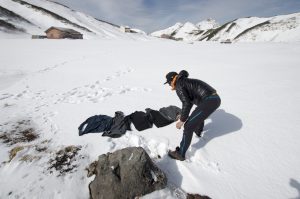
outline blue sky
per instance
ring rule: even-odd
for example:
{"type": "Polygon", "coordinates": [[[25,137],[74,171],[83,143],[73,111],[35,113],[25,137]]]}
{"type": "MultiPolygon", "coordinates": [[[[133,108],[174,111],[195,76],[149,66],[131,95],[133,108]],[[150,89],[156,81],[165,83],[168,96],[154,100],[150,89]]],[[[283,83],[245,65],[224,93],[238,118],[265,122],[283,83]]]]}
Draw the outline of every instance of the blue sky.
{"type": "Polygon", "coordinates": [[[94,17],[120,25],[126,25],[146,31],[148,33],[169,27],[178,22],[184,23],[188,21],[193,23],[197,23],[208,18],[212,18],[216,20],[221,24],[238,18],[251,16],[264,17],[300,12],[300,0],[233,0],[55,0],[75,10],[81,11],[94,17]]]}

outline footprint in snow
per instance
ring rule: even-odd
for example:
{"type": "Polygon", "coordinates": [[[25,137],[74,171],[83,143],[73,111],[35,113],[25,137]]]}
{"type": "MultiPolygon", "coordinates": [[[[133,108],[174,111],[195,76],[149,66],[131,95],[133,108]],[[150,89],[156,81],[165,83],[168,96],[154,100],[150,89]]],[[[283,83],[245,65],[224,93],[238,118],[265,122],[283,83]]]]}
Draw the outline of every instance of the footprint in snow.
{"type": "Polygon", "coordinates": [[[216,173],[220,173],[222,171],[221,168],[220,164],[217,162],[211,161],[206,159],[200,152],[196,152],[194,156],[193,156],[186,160],[191,163],[196,163],[200,165],[203,169],[216,173]]]}
{"type": "Polygon", "coordinates": [[[128,68],[123,71],[121,70],[114,73],[116,74],[109,76],[108,76],[103,80],[104,82],[114,80],[112,79],[120,78],[120,77],[129,73],[133,71],[133,70],[132,68],[128,68]]]}
{"type": "Polygon", "coordinates": [[[80,88],[80,87],[73,89],[70,91],[60,94],[58,94],[53,97],[58,97],[53,103],[55,104],[60,103],[64,103],[79,104],[84,102],[88,102],[97,103],[100,101],[105,100],[117,94],[126,94],[130,92],[149,92],[153,89],[147,88],[140,88],[134,87],[122,86],[114,90],[110,88],[106,88],[102,87],[101,88],[99,84],[94,84],[90,85],[86,85],[80,88]]]}
{"type": "Polygon", "coordinates": [[[52,66],[49,66],[45,68],[38,71],[36,72],[38,73],[42,73],[47,72],[59,67],[60,66],[62,66],[68,63],[69,62],[65,61],[60,63],[59,63],[52,66]]]}

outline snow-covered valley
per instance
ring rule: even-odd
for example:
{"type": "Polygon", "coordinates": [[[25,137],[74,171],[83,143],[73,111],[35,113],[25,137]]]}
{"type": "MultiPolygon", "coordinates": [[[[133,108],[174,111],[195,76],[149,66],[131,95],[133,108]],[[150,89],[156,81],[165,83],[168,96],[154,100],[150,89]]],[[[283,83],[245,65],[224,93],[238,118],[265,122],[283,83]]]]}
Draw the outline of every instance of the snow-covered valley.
{"type": "Polygon", "coordinates": [[[192,44],[167,40],[153,41],[49,40],[1,40],[0,42],[0,163],[0,198],[89,198],[88,183],[93,179],[86,177],[85,168],[101,154],[114,151],[129,146],[141,146],[146,150],[160,168],[166,173],[169,180],[168,188],[148,195],[143,198],[183,198],[186,193],[199,193],[215,199],[228,198],[238,199],[243,198],[300,198],[300,161],[298,157],[300,153],[300,105],[299,61],[300,43],[238,43],[227,45],[211,42],[196,42],[192,44]],[[126,114],[147,108],[157,109],[170,105],[182,106],[177,96],[168,86],[163,85],[166,73],[170,71],[179,71],[183,69],[187,70],[192,78],[199,78],[216,88],[222,100],[221,107],[206,120],[204,138],[194,137],[187,155],[187,160],[183,162],[172,160],[167,155],[167,151],[178,146],[182,135],[182,130],[177,130],[174,124],[161,128],[154,128],[139,132],[133,129],[120,138],[115,139],[104,137],[99,134],[89,134],[79,137],[77,128],[86,118],[97,114],[114,115],[115,111],[122,111],[126,114]],[[69,163],[58,168],[53,166],[54,159],[60,151],[72,152],[69,163]],[[8,136],[22,131],[25,138],[8,136]]]}

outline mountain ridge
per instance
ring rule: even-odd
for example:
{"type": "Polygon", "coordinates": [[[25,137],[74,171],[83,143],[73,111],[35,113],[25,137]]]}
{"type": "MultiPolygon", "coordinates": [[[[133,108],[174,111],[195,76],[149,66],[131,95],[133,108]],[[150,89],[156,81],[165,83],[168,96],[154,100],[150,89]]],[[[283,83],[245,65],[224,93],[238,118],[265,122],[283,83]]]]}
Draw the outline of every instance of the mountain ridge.
{"type": "Polygon", "coordinates": [[[45,35],[44,31],[53,26],[73,29],[84,34],[83,39],[119,39],[142,40],[149,40],[157,38],[164,38],[176,40],[181,40],[190,42],[197,41],[211,41],[222,42],[226,41],[233,42],[262,42],[266,41],[283,42],[289,42],[300,41],[300,12],[286,15],[279,15],[271,17],[247,17],[235,19],[220,25],[216,20],[211,18],[201,21],[195,24],[188,22],[183,23],[177,22],[172,26],[162,30],[156,31],[148,35],[144,31],[137,29],[132,29],[131,33],[122,32],[119,25],[102,20],[74,10],[65,5],[49,0],[2,0],[0,3],[0,38],[31,38],[32,35],[45,35]]]}
{"type": "MultiPolygon", "coordinates": [[[[169,33],[172,37],[170,39],[178,40],[191,41],[216,41],[220,42],[224,41],[237,42],[250,42],[273,41],[277,42],[292,41],[300,41],[300,13],[293,13],[286,15],[279,15],[272,17],[265,18],[255,17],[250,17],[240,18],[227,22],[220,26],[213,26],[206,28],[208,29],[202,28],[202,29],[198,26],[201,22],[193,26],[196,27],[192,30],[187,28],[179,27],[171,33],[165,30],[171,30],[168,28],[154,32],[149,35],[157,37],[162,37],[164,34],[164,38],[168,38],[169,33]],[[182,34],[176,34],[179,32],[184,32],[186,35],[182,34]]],[[[193,24],[188,22],[186,23],[193,24]]]]}

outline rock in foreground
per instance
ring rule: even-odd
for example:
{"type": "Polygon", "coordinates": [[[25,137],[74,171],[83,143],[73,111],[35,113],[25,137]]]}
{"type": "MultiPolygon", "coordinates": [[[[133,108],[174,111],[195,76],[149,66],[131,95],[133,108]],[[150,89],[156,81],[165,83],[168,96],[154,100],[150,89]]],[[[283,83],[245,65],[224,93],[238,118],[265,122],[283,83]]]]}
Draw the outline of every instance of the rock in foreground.
{"type": "Polygon", "coordinates": [[[88,169],[89,173],[88,176],[95,174],[96,176],[89,186],[90,192],[91,199],[104,199],[134,198],[137,196],[141,196],[166,187],[167,181],[166,175],[154,164],[144,149],[140,147],[130,147],[111,153],[101,155],[98,160],[90,165],[88,169]]]}

